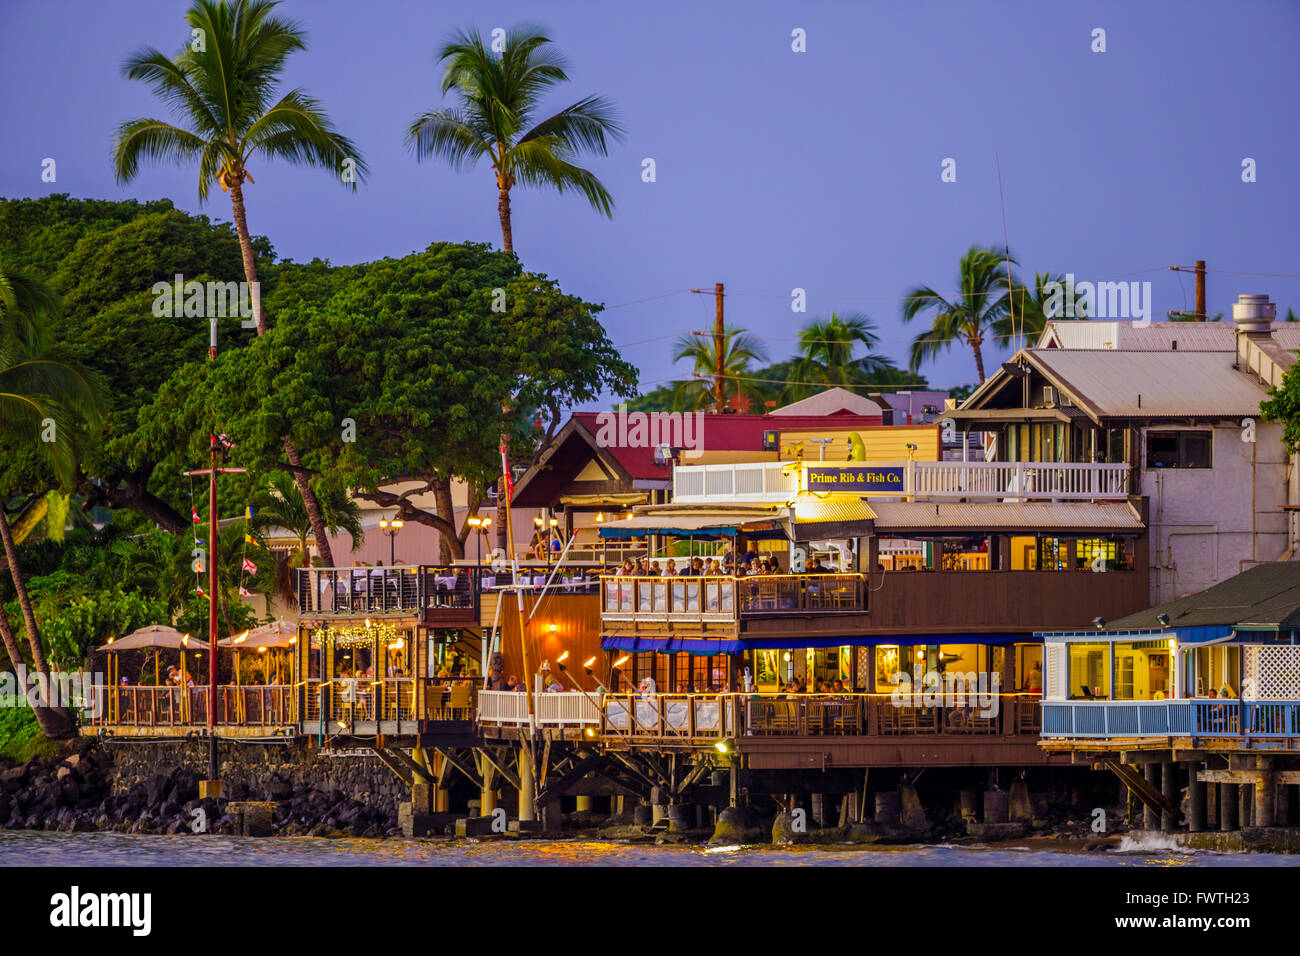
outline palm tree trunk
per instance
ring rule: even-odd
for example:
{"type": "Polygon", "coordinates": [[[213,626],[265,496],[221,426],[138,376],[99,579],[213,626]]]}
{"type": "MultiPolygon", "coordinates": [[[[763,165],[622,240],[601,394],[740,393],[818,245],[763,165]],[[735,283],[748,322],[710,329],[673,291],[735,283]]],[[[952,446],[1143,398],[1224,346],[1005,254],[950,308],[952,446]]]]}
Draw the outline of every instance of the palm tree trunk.
{"type": "MultiPolygon", "coordinates": [[[[247,224],[241,183],[237,181],[231,185],[233,215],[240,244],[245,276],[250,288],[257,282],[256,266],[247,224]]],[[[295,470],[294,479],[304,501],[323,562],[328,568],[333,566],[332,550],[329,544],[319,503],[304,474],[295,470]]],[[[289,438],[285,435],[283,442],[289,462],[296,468],[301,468],[301,458],[289,438]]],[[[257,330],[259,337],[266,334],[265,314],[259,293],[256,303],[257,330]]]]}
{"type": "MultiPolygon", "coordinates": [[[[33,609],[19,563],[12,531],[7,519],[0,508],[0,533],[7,562],[27,631],[34,669],[53,696],[53,688],[33,609]]],[[[43,734],[54,738],[69,736],[73,730],[71,717],[67,710],[45,706],[37,706],[32,709],[43,734]]],[[[12,659],[17,648],[7,617],[0,608],[0,618],[4,618],[5,646],[12,659]]]]}
{"type": "Polygon", "coordinates": [[[503,250],[510,254],[513,250],[510,197],[508,188],[500,188],[499,193],[498,209],[503,239],[503,250]]]}
{"type": "MultiPolygon", "coordinates": [[[[249,231],[247,226],[245,206],[242,191],[242,182],[233,182],[230,188],[235,226],[240,245],[244,272],[250,291],[258,281],[255,260],[249,231]]],[[[255,304],[258,336],[263,336],[267,330],[259,293],[255,304]]]]}
{"type": "Polygon", "coordinates": [[[972,347],[977,368],[977,372],[979,384],[983,384],[985,380],[985,371],[982,356],[981,342],[977,339],[972,339],[970,343],[972,347]]]}
{"type": "Polygon", "coordinates": [[[334,567],[334,560],[322,512],[314,492],[310,487],[307,476],[302,470],[301,458],[287,435],[283,442],[290,464],[294,466],[293,477],[303,499],[317,546],[324,566],[334,567]]]}

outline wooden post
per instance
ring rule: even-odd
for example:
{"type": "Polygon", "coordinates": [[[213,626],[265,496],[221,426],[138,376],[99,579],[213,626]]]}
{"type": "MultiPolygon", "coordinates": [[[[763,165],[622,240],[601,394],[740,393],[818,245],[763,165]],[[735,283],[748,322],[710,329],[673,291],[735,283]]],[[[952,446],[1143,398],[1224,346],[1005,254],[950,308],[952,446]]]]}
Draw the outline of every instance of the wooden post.
{"type": "MultiPolygon", "coordinates": [[[[1178,764],[1174,762],[1164,762],[1161,769],[1162,793],[1166,800],[1175,806],[1179,804],[1178,789],[1178,764]]],[[[1171,832],[1176,829],[1177,815],[1169,810],[1162,810],[1160,822],[1161,830],[1165,832],[1171,832]]]]}
{"type": "MultiPolygon", "coordinates": [[[[1144,804],[1142,819],[1142,828],[1149,831],[1157,829],[1158,819],[1156,813],[1144,804]]],[[[1154,762],[1144,764],[1143,771],[1146,782],[1154,789],[1157,785],[1157,776],[1159,765],[1154,762]]]]}
{"type": "Polygon", "coordinates": [[[1219,783],[1219,826],[1221,832],[1231,832],[1237,830],[1237,818],[1239,794],[1237,784],[1225,783],[1219,783]]]}
{"type": "Polygon", "coordinates": [[[716,305],[714,335],[715,357],[714,404],[716,414],[722,414],[725,406],[724,367],[725,335],[724,330],[724,283],[715,283],[715,301],[716,305]]]}
{"type": "Polygon", "coordinates": [[[1270,757],[1256,756],[1257,778],[1254,787],[1254,827],[1273,827],[1275,823],[1275,778],[1270,757]]]}
{"type": "Polygon", "coordinates": [[[1196,321],[1203,322],[1207,320],[1206,297],[1206,265],[1204,260],[1196,260],[1195,265],[1195,281],[1196,321]]]}
{"type": "Polygon", "coordinates": [[[1199,763],[1192,762],[1188,764],[1189,792],[1189,805],[1188,826],[1189,832],[1201,832],[1206,829],[1205,810],[1205,785],[1198,780],[1198,773],[1199,763]]]}
{"type": "Polygon", "coordinates": [[[518,774],[520,786],[519,793],[519,812],[518,817],[520,821],[532,821],[536,819],[535,795],[531,748],[528,744],[521,744],[518,753],[518,774]]]}

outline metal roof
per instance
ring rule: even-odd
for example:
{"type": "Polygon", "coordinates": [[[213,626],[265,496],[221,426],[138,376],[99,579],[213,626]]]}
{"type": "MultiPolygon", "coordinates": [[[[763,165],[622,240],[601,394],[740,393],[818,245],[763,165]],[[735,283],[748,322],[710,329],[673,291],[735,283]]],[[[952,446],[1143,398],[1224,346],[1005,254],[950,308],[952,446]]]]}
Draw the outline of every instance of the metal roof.
{"type": "Polygon", "coordinates": [[[966,502],[962,503],[894,502],[873,499],[872,507],[876,514],[875,528],[878,533],[919,530],[934,531],[1004,531],[1023,530],[1047,533],[1056,530],[1137,531],[1144,529],[1140,517],[1127,502],[966,502]]]}
{"type": "Polygon", "coordinates": [[[1234,416],[1257,415],[1266,390],[1255,376],[1232,368],[1235,353],[1209,352],[1040,349],[1020,353],[1075,401],[1097,418],[1116,417],[1134,418],[1234,416]]]}
{"type": "Polygon", "coordinates": [[[1230,322],[1155,322],[1136,326],[1133,321],[1065,320],[1050,320],[1035,347],[1039,349],[1169,351],[1234,351],[1237,326],[1230,322]]]}
{"type": "Polygon", "coordinates": [[[1205,590],[1134,614],[1109,623],[1109,629],[1157,626],[1156,615],[1168,614],[1171,627],[1181,628],[1217,625],[1274,627],[1300,627],[1300,562],[1272,562],[1253,567],[1205,590]]]}

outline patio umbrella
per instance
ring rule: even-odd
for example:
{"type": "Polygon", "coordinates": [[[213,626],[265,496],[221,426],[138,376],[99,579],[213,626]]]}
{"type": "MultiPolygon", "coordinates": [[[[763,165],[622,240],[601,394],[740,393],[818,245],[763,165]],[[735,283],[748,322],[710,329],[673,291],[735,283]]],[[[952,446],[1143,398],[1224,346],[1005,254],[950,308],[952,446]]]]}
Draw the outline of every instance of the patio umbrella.
{"type": "Polygon", "coordinates": [[[284,650],[296,645],[298,630],[298,623],[287,620],[279,620],[258,627],[220,641],[220,645],[233,648],[235,655],[234,667],[237,685],[239,682],[239,668],[238,655],[240,651],[284,650]]]}
{"type": "MultiPolygon", "coordinates": [[[[155,675],[155,685],[158,685],[158,651],[162,649],[207,651],[209,647],[207,642],[183,633],[174,628],[164,625],[150,625],[139,629],[124,637],[111,640],[101,648],[111,654],[132,650],[154,649],[155,675]]],[[[182,656],[182,668],[185,663],[182,656]]]]}

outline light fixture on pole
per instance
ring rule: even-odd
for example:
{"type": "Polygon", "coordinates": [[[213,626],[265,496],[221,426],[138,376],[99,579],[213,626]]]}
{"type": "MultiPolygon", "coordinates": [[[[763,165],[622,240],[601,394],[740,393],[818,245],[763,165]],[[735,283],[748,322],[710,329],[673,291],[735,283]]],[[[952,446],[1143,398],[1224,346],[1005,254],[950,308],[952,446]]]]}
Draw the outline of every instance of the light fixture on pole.
{"type": "Polygon", "coordinates": [[[492,523],[492,519],[488,517],[471,516],[466,519],[468,524],[472,527],[476,528],[478,532],[476,536],[476,562],[480,568],[480,574],[482,562],[481,557],[482,538],[488,533],[488,529],[492,523]]]}
{"type": "Polygon", "coordinates": [[[404,523],[400,518],[396,517],[390,521],[386,518],[381,518],[379,522],[379,527],[382,532],[390,538],[390,567],[395,563],[395,536],[402,528],[404,523]]]}

